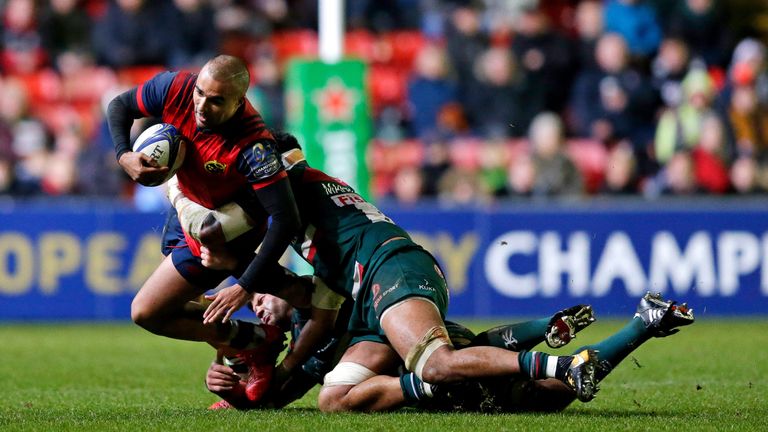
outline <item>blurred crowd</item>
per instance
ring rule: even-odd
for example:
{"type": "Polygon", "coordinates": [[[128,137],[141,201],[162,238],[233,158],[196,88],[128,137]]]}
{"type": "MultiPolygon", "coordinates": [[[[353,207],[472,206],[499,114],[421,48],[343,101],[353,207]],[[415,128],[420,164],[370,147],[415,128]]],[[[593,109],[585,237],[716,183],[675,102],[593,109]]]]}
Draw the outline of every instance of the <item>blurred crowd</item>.
{"type": "MultiPolygon", "coordinates": [[[[765,40],[768,9],[758,0],[346,0],[345,54],[363,59],[369,64],[368,88],[374,132],[368,158],[374,196],[409,204],[432,198],[450,204],[485,203],[512,197],[584,197],[600,195],[633,195],[654,198],[664,195],[743,195],[768,192],[768,62],[765,40]]],[[[0,196],[120,196],[149,209],[156,199],[128,180],[116,163],[103,112],[111,97],[167,68],[195,70],[216,53],[239,55],[251,65],[253,81],[248,97],[272,126],[283,127],[285,118],[283,84],[286,61],[294,56],[314,56],[317,52],[317,0],[0,0],[0,196]]],[[[135,135],[147,125],[136,122],[135,135]]]]}

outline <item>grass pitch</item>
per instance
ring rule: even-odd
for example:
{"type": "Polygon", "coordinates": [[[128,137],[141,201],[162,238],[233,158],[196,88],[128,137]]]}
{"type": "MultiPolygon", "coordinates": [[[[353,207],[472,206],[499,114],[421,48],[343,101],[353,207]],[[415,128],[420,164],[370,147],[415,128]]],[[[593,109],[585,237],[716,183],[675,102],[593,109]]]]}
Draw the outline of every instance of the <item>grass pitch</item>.
{"type": "MultiPolygon", "coordinates": [[[[217,399],[205,390],[202,377],[212,357],[212,350],[203,344],[176,341],[152,335],[131,324],[88,324],[0,325],[0,430],[71,431],[96,430],[133,431],[145,430],[170,431],[355,431],[542,430],[585,431],[608,430],[674,430],[679,431],[768,430],[768,320],[717,320],[698,317],[697,323],[668,338],[651,340],[626,359],[603,383],[598,398],[587,404],[576,402],[560,414],[431,414],[406,410],[383,414],[321,414],[315,407],[316,390],[282,410],[209,412],[205,408],[217,399]]],[[[569,349],[599,340],[622,326],[622,322],[601,320],[583,332],[569,349]]],[[[471,327],[477,330],[499,322],[473,322],[471,327]]]]}

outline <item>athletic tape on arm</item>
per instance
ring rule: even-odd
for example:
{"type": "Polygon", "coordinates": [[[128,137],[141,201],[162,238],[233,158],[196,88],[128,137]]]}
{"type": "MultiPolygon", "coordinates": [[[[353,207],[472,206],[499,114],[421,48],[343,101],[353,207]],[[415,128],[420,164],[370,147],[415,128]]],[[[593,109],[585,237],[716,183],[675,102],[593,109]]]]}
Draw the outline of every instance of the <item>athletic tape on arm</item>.
{"type": "Polygon", "coordinates": [[[363,382],[377,374],[364,366],[353,362],[339,362],[333,370],[325,375],[323,386],[356,385],[363,382]]]}
{"type": "Polygon", "coordinates": [[[435,326],[429,329],[422,338],[408,353],[405,360],[406,369],[414,372],[416,376],[423,380],[422,375],[423,369],[430,356],[438,349],[445,345],[450,345],[450,340],[446,328],[442,326],[435,326]]]}

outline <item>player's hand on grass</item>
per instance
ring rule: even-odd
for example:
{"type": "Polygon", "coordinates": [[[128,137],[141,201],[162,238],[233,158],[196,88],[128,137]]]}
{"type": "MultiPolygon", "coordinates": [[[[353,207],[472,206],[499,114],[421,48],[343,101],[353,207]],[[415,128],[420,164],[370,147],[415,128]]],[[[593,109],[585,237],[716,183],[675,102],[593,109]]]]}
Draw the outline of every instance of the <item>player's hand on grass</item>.
{"type": "Polygon", "coordinates": [[[166,166],[159,166],[156,161],[145,154],[140,152],[126,152],[120,156],[118,163],[129,176],[133,180],[144,185],[150,185],[157,184],[157,180],[165,178],[170,168],[166,166]]]}
{"type": "Polygon", "coordinates": [[[203,324],[209,324],[217,321],[224,322],[230,319],[235,312],[251,300],[252,294],[247,291],[238,284],[236,284],[223,289],[211,295],[206,295],[205,298],[212,301],[203,314],[203,324]]]}

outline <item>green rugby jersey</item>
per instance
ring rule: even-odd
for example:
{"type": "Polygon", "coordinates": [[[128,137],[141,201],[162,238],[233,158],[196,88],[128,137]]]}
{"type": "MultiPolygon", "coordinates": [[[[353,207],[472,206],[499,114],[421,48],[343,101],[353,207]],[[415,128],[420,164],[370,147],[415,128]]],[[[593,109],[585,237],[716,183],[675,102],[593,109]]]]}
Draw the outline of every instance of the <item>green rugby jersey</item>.
{"type": "Polygon", "coordinates": [[[330,288],[340,293],[356,298],[367,265],[381,244],[393,237],[404,237],[410,240],[410,236],[374,206],[356,193],[354,189],[342,181],[310,167],[305,163],[300,163],[289,169],[289,176],[302,221],[302,235],[292,240],[292,247],[313,266],[316,275],[324,280],[330,288]]]}

